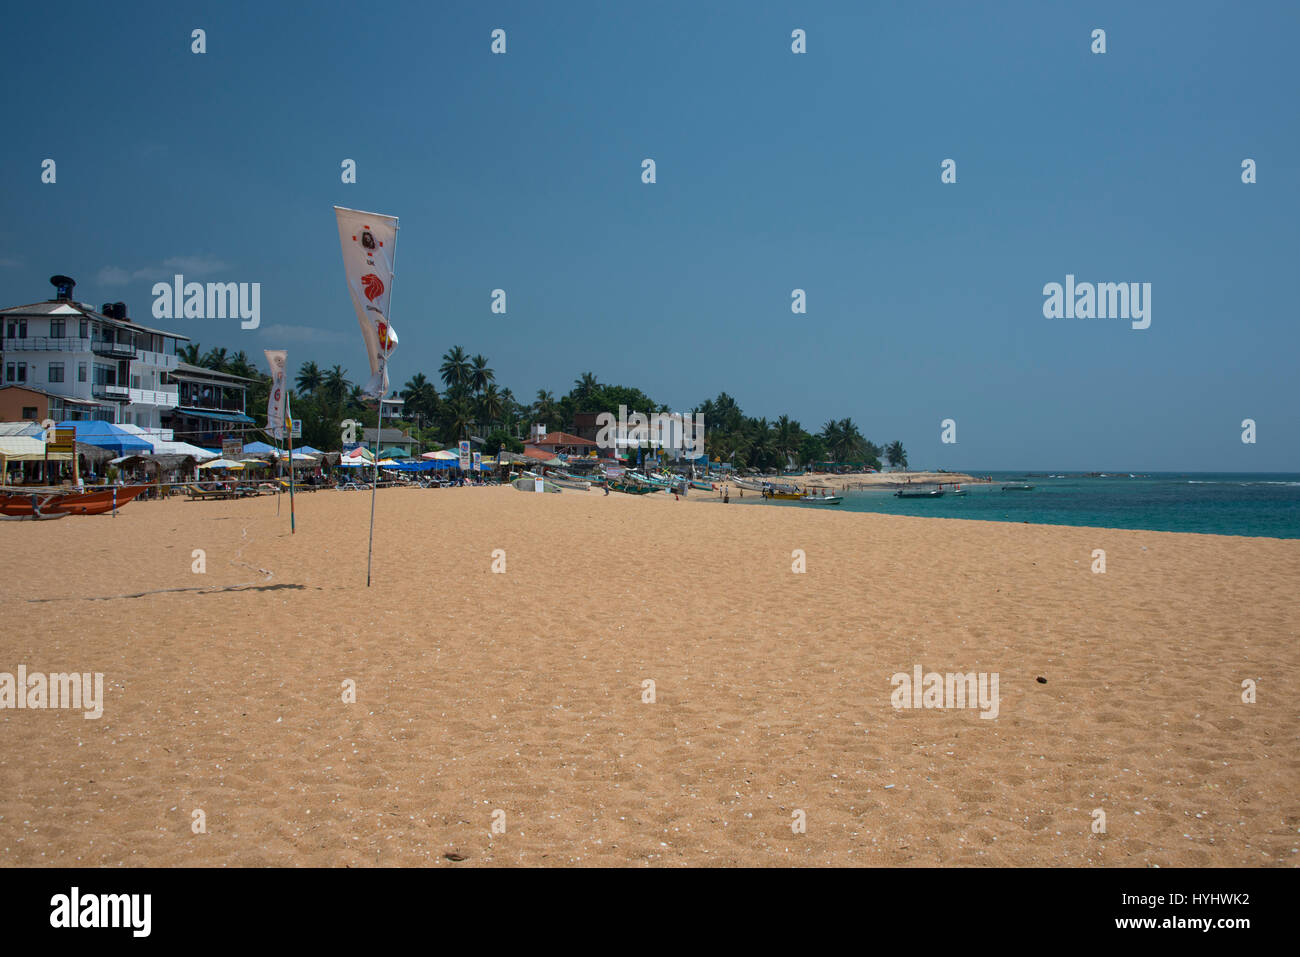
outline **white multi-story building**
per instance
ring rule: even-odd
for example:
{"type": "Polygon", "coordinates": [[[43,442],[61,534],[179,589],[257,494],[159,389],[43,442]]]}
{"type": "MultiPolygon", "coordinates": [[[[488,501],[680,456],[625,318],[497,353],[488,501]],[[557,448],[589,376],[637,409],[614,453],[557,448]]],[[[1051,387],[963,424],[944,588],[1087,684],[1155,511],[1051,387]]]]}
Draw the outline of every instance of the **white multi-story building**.
{"type": "Polygon", "coordinates": [[[50,417],[56,419],[98,419],[156,430],[163,428],[163,418],[179,405],[179,385],[168,381],[178,367],[177,345],[188,337],[143,326],[128,319],[124,302],[105,304],[98,310],[73,298],[74,279],[55,275],[56,297],[48,301],[0,310],[0,386],[15,385],[43,391],[51,397],[50,417]]]}

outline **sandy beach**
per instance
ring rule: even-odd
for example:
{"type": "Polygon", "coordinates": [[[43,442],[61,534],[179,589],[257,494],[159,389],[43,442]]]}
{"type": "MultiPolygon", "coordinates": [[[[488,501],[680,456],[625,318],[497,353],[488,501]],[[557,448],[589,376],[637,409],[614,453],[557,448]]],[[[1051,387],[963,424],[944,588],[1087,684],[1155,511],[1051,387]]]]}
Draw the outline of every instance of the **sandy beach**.
{"type": "Polygon", "coordinates": [[[380,491],[375,530],[374,588],[365,588],[369,493],[322,491],[297,498],[298,534],[289,535],[288,500],[133,503],[117,516],[2,525],[0,672],[103,672],[106,701],[98,721],[71,710],[0,710],[0,849],[12,865],[442,865],[879,865],[1296,866],[1300,861],[1300,656],[1296,644],[1300,541],[912,518],[590,493],[528,494],[508,488],[380,491]],[[972,709],[894,709],[891,674],[924,670],[999,674],[1000,709],[991,721],[972,709]],[[1242,702],[1243,680],[1257,681],[1257,702],[1242,702]],[[1090,570],[1096,548],[1106,550],[1107,573],[1090,570]],[[795,549],[806,554],[806,573],[791,571],[795,549]],[[356,703],[343,702],[345,680],[355,681],[356,703]],[[194,811],[202,810],[206,833],[193,833],[194,811]]]}

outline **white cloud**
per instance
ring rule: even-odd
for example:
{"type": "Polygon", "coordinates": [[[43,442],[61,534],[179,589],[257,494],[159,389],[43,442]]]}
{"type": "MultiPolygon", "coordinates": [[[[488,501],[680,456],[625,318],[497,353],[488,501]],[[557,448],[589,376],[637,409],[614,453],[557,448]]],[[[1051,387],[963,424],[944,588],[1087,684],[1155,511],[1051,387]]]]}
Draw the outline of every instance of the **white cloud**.
{"type": "Polygon", "coordinates": [[[213,257],[199,256],[168,257],[159,265],[153,265],[131,270],[115,266],[106,266],[99,271],[96,278],[102,285],[117,286],[126,285],[133,281],[147,280],[156,282],[161,281],[170,281],[177,272],[184,274],[188,277],[205,277],[228,270],[230,265],[213,257]]]}

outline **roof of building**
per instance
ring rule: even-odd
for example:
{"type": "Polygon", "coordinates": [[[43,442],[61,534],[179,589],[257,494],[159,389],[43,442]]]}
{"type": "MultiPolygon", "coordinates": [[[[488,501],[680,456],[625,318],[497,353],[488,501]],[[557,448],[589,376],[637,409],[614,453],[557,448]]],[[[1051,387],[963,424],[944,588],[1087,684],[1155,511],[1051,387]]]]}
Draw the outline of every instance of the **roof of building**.
{"type": "Polygon", "coordinates": [[[554,454],[544,450],[525,445],[523,454],[529,458],[541,461],[549,461],[554,458],[554,454]]]}
{"type": "Polygon", "coordinates": [[[11,389],[17,389],[51,398],[60,400],[67,404],[73,404],[91,406],[97,406],[101,403],[51,392],[30,386],[11,383],[0,387],[0,391],[11,389]]]}
{"type": "Polygon", "coordinates": [[[574,446],[597,447],[597,442],[567,433],[557,431],[548,433],[538,438],[530,440],[529,444],[536,445],[551,445],[574,446]]]}
{"type": "Polygon", "coordinates": [[[0,316],[86,317],[119,329],[133,330],[188,341],[189,337],[172,332],[151,328],[129,320],[120,320],[102,314],[86,303],[67,300],[49,300],[37,303],[0,309],[0,316]]]}
{"type": "Polygon", "coordinates": [[[171,375],[183,378],[206,380],[232,380],[227,384],[234,385],[241,382],[252,382],[256,380],[182,362],[178,362],[175,370],[169,370],[171,375]]]}
{"type": "MultiPolygon", "coordinates": [[[[409,433],[397,428],[384,427],[381,432],[380,443],[407,444],[411,443],[415,440],[409,433]]],[[[374,440],[376,430],[372,428],[363,428],[363,435],[368,443],[374,440]]]]}

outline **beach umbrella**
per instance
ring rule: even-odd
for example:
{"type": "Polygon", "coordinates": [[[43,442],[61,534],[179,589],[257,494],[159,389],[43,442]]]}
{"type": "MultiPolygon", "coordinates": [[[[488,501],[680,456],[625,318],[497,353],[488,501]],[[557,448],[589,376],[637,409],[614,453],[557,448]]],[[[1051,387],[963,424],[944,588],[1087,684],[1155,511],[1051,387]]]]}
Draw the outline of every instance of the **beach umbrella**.
{"type": "Polygon", "coordinates": [[[250,456],[258,456],[278,453],[276,448],[264,442],[257,441],[243,445],[243,454],[250,456]]]}
{"type": "Polygon", "coordinates": [[[382,459],[390,458],[397,459],[408,457],[406,451],[399,447],[390,447],[380,451],[378,456],[382,459]]]}
{"type": "Polygon", "coordinates": [[[455,461],[459,459],[458,453],[448,450],[440,450],[438,451],[424,453],[421,457],[426,460],[443,461],[455,461]]]}
{"type": "Polygon", "coordinates": [[[238,461],[223,459],[219,459],[198,465],[198,469],[216,469],[239,470],[244,469],[244,464],[238,461]]]}

